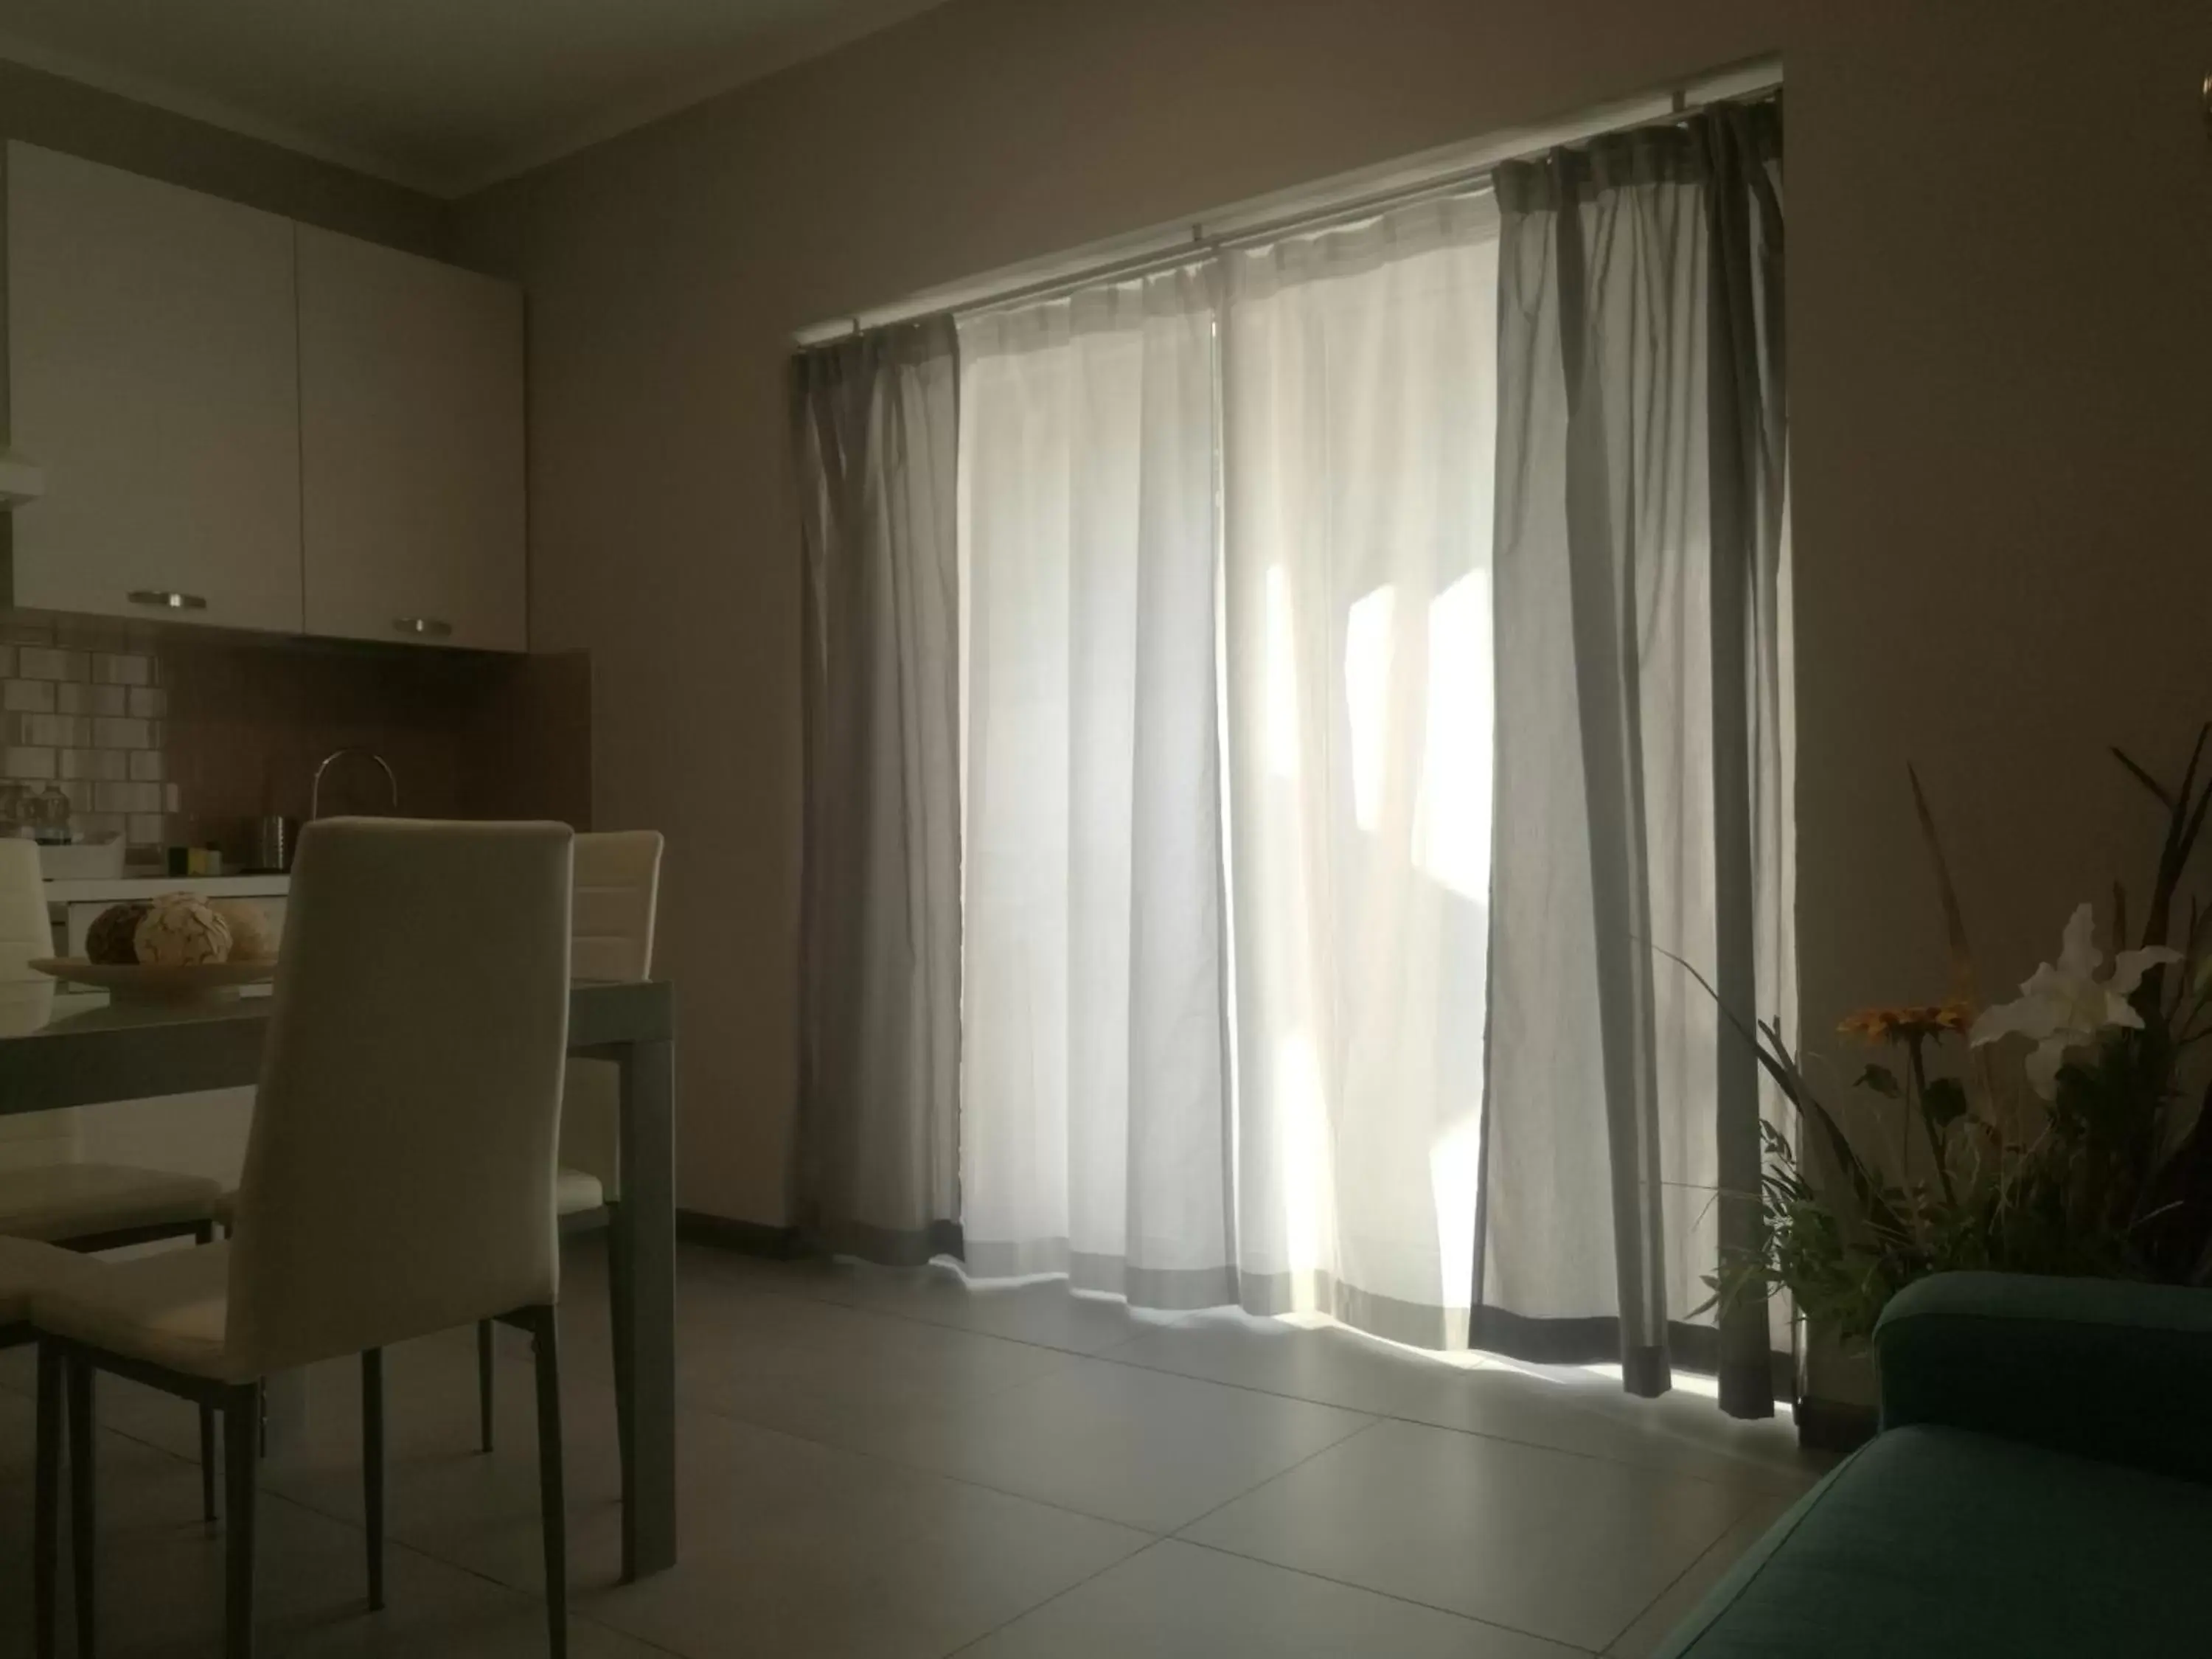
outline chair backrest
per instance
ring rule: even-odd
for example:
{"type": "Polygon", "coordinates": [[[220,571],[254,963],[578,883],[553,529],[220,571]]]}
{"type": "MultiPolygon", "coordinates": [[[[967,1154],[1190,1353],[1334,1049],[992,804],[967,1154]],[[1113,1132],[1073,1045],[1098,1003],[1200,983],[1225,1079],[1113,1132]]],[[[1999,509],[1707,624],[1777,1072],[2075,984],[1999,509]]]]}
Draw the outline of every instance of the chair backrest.
{"type": "Polygon", "coordinates": [[[577,979],[621,981],[649,978],[653,952],[659,879],[665,841],[658,831],[581,833],[574,837],[572,971],[577,979]]]}
{"type": "MultiPolygon", "coordinates": [[[[0,1035],[40,1028],[51,1018],[54,981],[27,966],[30,960],[53,955],[53,942],[41,864],[36,843],[17,837],[0,838],[0,1035]]],[[[78,1143],[76,1117],[72,1111],[0,1115],[0,1168],[64,1161],[75,1155],[78,1143]]]]}
{"type": "Polygon", "coordinates": [[[235,1359],[258,1373],[362,1350],[554,1300],[559,1279],[553,1183],[569,982],[571,832],[564,825],[331,818],[304,831],[295,869],[263,1073],[235,1210],[228,1341],[235,1359]]]}
{"type": "MultiPolygon", "coordinates": [[[[572,973],[580,980],[641,981],[651,977],[656,926],[658,888],[665,840],[658,831],[580,833],[574,841],[572,973]]],[[[608,1198],[620,1198],[618,1070],[609,1060],[571,1060],[567,1069],[560,1146],[562,1163],[598,1176],[608,1198]]]]}

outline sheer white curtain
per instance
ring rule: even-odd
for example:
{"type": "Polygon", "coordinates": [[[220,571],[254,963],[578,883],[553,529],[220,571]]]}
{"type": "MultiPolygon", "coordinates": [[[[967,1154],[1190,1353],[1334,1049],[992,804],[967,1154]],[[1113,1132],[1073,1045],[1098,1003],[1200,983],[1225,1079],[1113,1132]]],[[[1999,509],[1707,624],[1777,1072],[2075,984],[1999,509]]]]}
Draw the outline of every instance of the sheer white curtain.
{"type": "Polygon", "coordinates": [[[1478,1342],[1542,1359],[1619,1358],[1632,1391],[1659,1393],[1677,1361],[1717,1370],[1724,1407],[1746,1416],[1771,1411],[1778,1329],[1757,1307],[1692,1322],[1719,1252],[1753,1241],[1763,1097],[1755,1056],[1700,986],[1657,950],[1693,963],[1737,1019],[1796,1020],[1790,706],[1780,106],[1771,100],[1596,141],[1498,172],[1504,210],[1498,684],[1497,957],[1478,1342]]]}
{"type": "Polygon", "coordinates": [[[1370,222],[1226,254],[1224,343],[1227,709],[1238,1103],[1238,1240],[1243,1302],[1255,1311],[1320,1310],[1398,1340],[1437,1347],[1466,1340],[1481,1145],[1492,751],[1491,574],[1496,381],[1498,218],[1487,198],[1413,204],[1370,222]]]}
{"type": "Polygon", "coordinates": [[[1216,501],[1215,372],[1209,272],[1194,267],[1085,290],[1074,296],[963,320],[959,519],[966,609],[966,793],[962,1179],[966,1264],[981,1277],[1066,1271],[1074,1284],[1172,1308],[1234,1299],[1215,660],[1216,501]]]}

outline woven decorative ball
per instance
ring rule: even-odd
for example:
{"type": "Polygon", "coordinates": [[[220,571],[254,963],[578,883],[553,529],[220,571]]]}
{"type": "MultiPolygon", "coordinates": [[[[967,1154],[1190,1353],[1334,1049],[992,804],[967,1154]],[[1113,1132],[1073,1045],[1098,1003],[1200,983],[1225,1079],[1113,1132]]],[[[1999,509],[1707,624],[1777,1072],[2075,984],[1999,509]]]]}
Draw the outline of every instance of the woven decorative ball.
{"type": "Polygon", "coordinates": [[[235,962],[265,961],[276,955],[276,934],[262,907],[252,900],[234,898],[213,900],[210,907],[228,927],[232,938],[228,959],[235,962]]]}
{"type": "Polygon", "coordinates": [[[137,928],[153,907],[145,902],[134,901],[111,905],[96,918],[87,933],[86,951],[88,959],[94,964],[128,965],[138,963],[136,944],[137,928]]]}
{"type": "Polygon", "coordinates": [[[187,966],[224,962],[228,956],[233,940],[228,925],[202,897],[181,893],[159,896],[139,923],[135,934],[136,957],[142,965],[187,966]]]}

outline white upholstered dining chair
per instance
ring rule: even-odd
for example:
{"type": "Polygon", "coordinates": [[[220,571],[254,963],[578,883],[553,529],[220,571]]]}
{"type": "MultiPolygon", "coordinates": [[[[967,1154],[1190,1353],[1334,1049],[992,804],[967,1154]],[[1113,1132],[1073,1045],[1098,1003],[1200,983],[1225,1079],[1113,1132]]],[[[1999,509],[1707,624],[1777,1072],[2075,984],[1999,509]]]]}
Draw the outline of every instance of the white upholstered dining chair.
{"type": "MultiPolygon", "coordinates": [[[[656,830],[580,833],[574,838],[571,972],[576,979],[605,981],[645,981],[652,975],[664,837],[656,830]]],[[[585,1218],[599,1214],[608,1240],[608,1291],[614,1340],[617,1409],[626,1435],[629,1407],[629,1376],[621,1358],[627,1352],[627,1275],[619,1255],[620,1231],[611,1224],[621,1200],[619,1156],[619,1067],[609,1060],[572,1057],[566,1065],[555,1206],[567,1230],[589,1225],[585,1218]]],[[[478,1327],[479,1432],[483,1451],[493,1449],[494,1374],[491,1323],[478,1327]]]]}
{"type": "MultiPolygon", "coordinates": [[[[39,1240],[78,1251],[95,1251],[179,1237],[209,1243],[222,1189],[218,1182],[204,1177],[81,1158],[77,1115],[64,1111],[0,1115],[0,1238],[39,1240]]],[[[39,848],[21,838],[0,838],[0,1028],[7,1027],[19,1007],[39,1025],[51,1014],[54,982],[26,964],[54,953],[39,848]]],[[[212,1411],[204,1408],[200,1415],[204,1514],[211,1520],[215,1514],[212,1411]]]]}
{"type": "MultiPolygon", "coordinates": [[[[82,1650],[92,1615],[92,1378],[103,1370],[219,1407],[225,1417],[228,1656],[252,1653],[258,1389],[270,1373],[351,1354],[361,1357],[369,1603],[382,1605],[383,1510],[382,1348],[490,1316],[518,1323],[534,1337],[550,1650],[565,1653],[565,1553],[555,1305],[559,1283],[554,1177],[568,994],[571,834],[565,826],[334,819],[312,824],[301,837],[261,1079],[230,1240],[210,1247],[98,1266],[96,1274],[33,1296],[44,1401],[65,1391],[68,1407],[40,1416],[40,1469],[47,1468],[66,1415],[82,1650]]],[[[40,1659],[52,1659],[59,1500],[47,1481],[37,1504],[40,1659]]]]}

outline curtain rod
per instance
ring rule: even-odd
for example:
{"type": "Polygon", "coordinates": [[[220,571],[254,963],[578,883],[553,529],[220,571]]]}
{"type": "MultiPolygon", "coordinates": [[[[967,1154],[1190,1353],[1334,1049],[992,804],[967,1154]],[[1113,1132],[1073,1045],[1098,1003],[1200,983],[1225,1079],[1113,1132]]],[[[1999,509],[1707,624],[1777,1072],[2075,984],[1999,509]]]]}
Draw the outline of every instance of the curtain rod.
{"type": "Polygon", "coordinates": [[[1062,296],[1094,285],[1176,269],[1241,246],[1358,220],[1423,200],[1487,195],[1498,167],[1542,154],[1559,146],[1613,134],[1677,124],[1691,114],[1717,104],[1770,94],[1783,85],[1778,62],[1764,58],[1662,92],[1608,106],[1578,120],[1537,131],[1524,129],[1477,145],[1452,147],[1460,155],[1478,148],[1482,158],[1412,181],[1361,191],[1354,185],[1316,203],[1314,188],[1296,191],[1306,204],[1268,214],[1267,205],[1294,192],[1284,192],[1205,216],[1180,230],[1163,228],[1120,240],[1130,251],[1085,262],[1079,252],[1042,274],[1024,280],[1018,268],[932,290],[901,301],[811,325],[793,336],[800,352],[883,329],[947,317],[982,313],[1062,296]]]}

